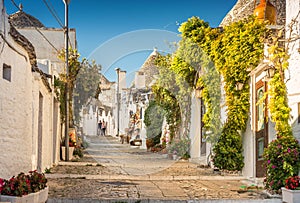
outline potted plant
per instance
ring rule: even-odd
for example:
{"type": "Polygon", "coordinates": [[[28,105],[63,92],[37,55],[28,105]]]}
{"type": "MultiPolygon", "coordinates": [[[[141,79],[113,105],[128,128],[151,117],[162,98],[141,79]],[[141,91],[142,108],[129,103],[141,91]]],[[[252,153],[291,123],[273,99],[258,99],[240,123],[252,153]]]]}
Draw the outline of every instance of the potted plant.
{"type": "Polygon", "coordinates": [[[294,176],[287,178],[285,181],[285,187],[283,187],[281,188],[282,192],[282,196],[283,202],[290,203],[300,203],[300,177],[298,176],[294,176]]]}
{"type": "Polygon", "coordinates": [[[45,175],[34,170],[35,171],[29,171],[29,175],[22,172],[15,176],[14,176],[9,179],[0,179],[0,201],[4,201],[14,203],[21,203],[25,202],[38,203],[46,202],[48,198],[48,188],[46,184],[47,182],[45,175]]]}

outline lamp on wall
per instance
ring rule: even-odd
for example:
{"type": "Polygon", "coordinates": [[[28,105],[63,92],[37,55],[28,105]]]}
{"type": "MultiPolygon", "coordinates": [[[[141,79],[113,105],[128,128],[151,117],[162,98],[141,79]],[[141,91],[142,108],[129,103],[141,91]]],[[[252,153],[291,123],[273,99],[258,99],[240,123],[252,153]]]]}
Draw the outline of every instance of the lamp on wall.
{"type": "Polygon", "coordinates": [[[244,84],[240,82],[237,82],[236,85],[236,90],[240,91],[241,90],[243,89],[244,84]]]}
{"type": "Polygon", "coordinates": [[[267,78],[271,78],[274,77],[275,73],[275,67],[272,65],[268,66],[270,65],[268,65],[265,70],[265,71],[267,78]]]}

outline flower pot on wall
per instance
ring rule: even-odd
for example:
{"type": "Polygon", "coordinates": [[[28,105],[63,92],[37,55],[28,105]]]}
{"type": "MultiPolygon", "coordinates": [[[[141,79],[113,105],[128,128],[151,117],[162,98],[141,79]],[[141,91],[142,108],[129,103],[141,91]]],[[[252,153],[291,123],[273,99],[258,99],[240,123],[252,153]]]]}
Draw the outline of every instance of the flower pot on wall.
{"type": "Polygon", "coordinates": [[[283,202],[290,203],[300,203],[300,190],[291,190],[283,187],[281,188],[282,192],[282,198],[283,202]]]}
{"type": "Polygon", "coordinates": [[[0,201],[2,202],[19,203],[44,203],[47,201],[48,197],[48,187],[47,187],[44,189],[34,193],[30,193],[30,194],[19,197],[16,196],[0,195],[0,201]]]}
{"type": "MultiPolygon", "coordinates": [[[[65,149],[66,151],[65,146],[62,146],[61,149],[62,156],[62,160],[66,160],[65,149]]],[[[69,147],[69,159],[70,161],[73,157],[74,147],[69,147]]]]}
{"type": "Polygon", "coordinates": [[[275,6],[271,4],[269,0],[260,0],[260,4],[256,7],[254,11],[254,15],[261,21],[263,21],[268,20],[270,24],[276,24],[277,12],[275,6]]]}

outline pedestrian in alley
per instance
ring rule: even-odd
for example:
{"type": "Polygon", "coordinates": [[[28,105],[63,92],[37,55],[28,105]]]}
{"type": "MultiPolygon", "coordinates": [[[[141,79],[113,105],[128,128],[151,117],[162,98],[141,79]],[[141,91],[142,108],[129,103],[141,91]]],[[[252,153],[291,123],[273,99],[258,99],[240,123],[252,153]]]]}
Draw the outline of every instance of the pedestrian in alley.
{"type": "Polygon", "coordinates": [[[106,128],[107,124],[104,120],[103,118],[102,125],[102,135],[105,136],[106,134],[106,128]]]}
{"type": "Polygon", "coordinates": [[[102,135],[102,123],[101,119],[99,119],[98,124],[98,130],[97,133],[98,131],[98,135],[102,135]]]}

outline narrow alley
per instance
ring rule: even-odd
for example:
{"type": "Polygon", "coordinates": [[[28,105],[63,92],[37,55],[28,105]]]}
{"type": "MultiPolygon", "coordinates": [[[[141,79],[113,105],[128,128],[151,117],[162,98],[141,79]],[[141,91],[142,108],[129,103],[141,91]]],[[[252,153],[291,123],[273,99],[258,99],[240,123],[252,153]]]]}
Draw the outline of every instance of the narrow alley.
{"type": "Polygon", "coordinates": [[[122,144],[117,138],[106,136],[87,136],[86,140],[88,144],[84,157],[77,162],[60,162],[59,165],[51,169],[51,173],[47,174],[49,189],[49,196],[48,203],[57,202],[118,202],[123,201],[127,202],[170,201],[176,201],[199,200],[203,201],[216,200],[223,202],[227,202],[233,200],[244,202],[251,200],[258,202],[264,201],[271,202],[280,202],[279,199],[267,199],[261,188],[251,186],[250,182],[245,180],[245,178],[236,174],[214,174],[211,168],[200,167],[199,165],[183,160],[175,161],[170,159],[164,154],[154,153],[131,146],[127,144],[122,144]]]}

